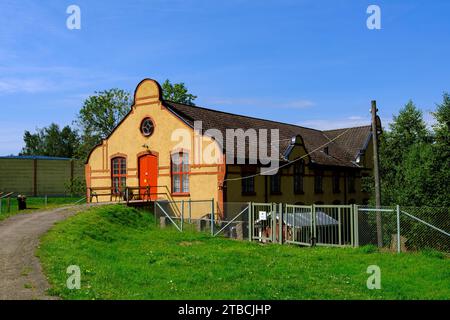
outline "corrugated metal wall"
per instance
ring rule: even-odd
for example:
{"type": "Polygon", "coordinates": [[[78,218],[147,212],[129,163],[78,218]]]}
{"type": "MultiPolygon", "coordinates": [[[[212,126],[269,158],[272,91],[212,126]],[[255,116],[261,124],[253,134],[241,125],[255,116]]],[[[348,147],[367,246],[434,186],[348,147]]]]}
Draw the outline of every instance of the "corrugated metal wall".
{"type": "Polygon", "coordinates": [[[16,192],[30,196],[57,195],[65,195],[67,190],[65,186],[72,178],[77,179],[84,179],[84,166],[83,162],[75,160],[56,160],[4,158],[0,158],[0,192],[16,192]]]}

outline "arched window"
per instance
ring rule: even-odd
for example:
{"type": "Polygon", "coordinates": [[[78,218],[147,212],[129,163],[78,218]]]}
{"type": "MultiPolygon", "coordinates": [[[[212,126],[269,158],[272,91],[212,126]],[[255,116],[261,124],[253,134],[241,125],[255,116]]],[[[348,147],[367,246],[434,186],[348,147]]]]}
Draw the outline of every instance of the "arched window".
{"type": "Polygon", "coordinates": [[[112,159],[112,193],[115,194],[121,194],[124,190],[126,186],[126,179],[127,169],[126,158],[122,157],[117,157],[112,159]]]}
{"type": "Polygon", "coordinates": [[[189,175],[190,171],[189,164],[189,153],[178,152],[171,155],[171,159],[172,165],[171,164],[172,187],[172,193],[179,194],[185,194],[189,193],[189,175]]]}

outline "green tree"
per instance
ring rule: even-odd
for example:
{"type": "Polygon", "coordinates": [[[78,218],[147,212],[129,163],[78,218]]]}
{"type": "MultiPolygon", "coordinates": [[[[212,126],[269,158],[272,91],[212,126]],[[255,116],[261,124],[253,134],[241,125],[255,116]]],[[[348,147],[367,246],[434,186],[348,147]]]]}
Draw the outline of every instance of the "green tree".
{"type": "Polygon", "coordinates": [[[198,97],[189,93],[184,83],[177,83],[173,84],[167,79],[162,86],[163,95],[163,99],[179,103],[190,105],[194,105],[194,100],[198,97]]]}
{"type": "Polygon", "coordinates": [[[405,185],[407,181],[405,170],[405,162],[411,155],[411,151],[416,153],[421,149],[414,146],[418,145],[423,146],[431,142],[431,136],[423,119],[423,112],[417,108],[411,100],[400,110],[398,115],[393,117],[393,121],[389,126],[389,130],[384,132],[380,138],[380,168],[382,192],[382,204],[401,204],[406,197],[405,185]]]}
{"type": "Polygon", "coordinates": [[[76,151],[79,146],[79,136],[76,130],[74,130],[68,126],[65,126],[61,131],[57,124],[53,123],[49,126],[41,129],[37,129],[35,134],[25,130],[24,137],[25,146],[19,155],[24,155],[64,157],[72,158],[76,155],[76,151]]]}
{"type": "Polygon", "coordinates": [[[382,201],[384,205],[390,205],[397,204],[405,206],[450,206],[450,155],[449,133],[450,105],[450,98],[448,94],[444,93],[442,104],[438,104],[436,110],[433,114],[437,122],[433,127],[433,132],[429,132],[423,120],[423,113],[410,101],[394,118],[389,131],[385,131],[380,138],[380,167],[382,183],[382,201]]]}
{"type": "Polygon", "coordinates": [[[432,125],[435,133],[436,142],[442,146],[444,146],[448,149],[450,145],[450,97],[449,93],[443,93],[443,101],[441,104],[437,104],[437,109],[432,114],[436,120],[436,124],[432,125]]]}
{"type": "Polygon", "coordinates": [[[112,131],[126,115],[130,110],[132,101],[130,93],[121,89],[113,88],[115,89],[106,90],[98,92],[86,99],[76,119],[75,123],[81,130],[81,141],[77,154],[80,159],[86,159],[91,149],[103,139],[107,137],[112,131]]]}
{"type": "Polygon", "coordinates": [[[450,126],[450,95],[447,93],[443,93],[443,102],[437,105],[436,112],[432,113],[437,123],[433,125],[435,139],[435,143],[433,145],[433,160],[432,164],[433,166],[432,170],[434,179],[433,183],[435,187],[435,192],[433,199],[436,206],[445,206],[450,207],[450,126]]]}

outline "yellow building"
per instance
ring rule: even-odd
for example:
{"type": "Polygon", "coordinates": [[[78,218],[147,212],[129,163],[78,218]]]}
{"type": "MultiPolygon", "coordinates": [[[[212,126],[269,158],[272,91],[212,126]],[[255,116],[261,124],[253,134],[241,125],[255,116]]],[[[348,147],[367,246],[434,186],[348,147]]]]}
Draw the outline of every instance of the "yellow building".
{"type": "Polygon", "coordinates": [[[88,199],[102,201],[126,198],[130,200],[154,200],[158,199],[179,200],[199,200],[214,199],[218,214],[222,215],[224,202],[278,202],[296,204],[361,204],[368,201],[369,194],[363,191],[362,177],[371,175],[372,151],[372,138],[370,126],[325,131],[321,131],[289,124],[232,114],[195,106],[185,105],[163,100],[160,86],[155,80],[145,79],[136,87],[133,106],[128,114],[105,140],[92,150],[87,161],[85,171],[88,190],[88,199]],[[226,137],[228,129],[257,130],[277,130],[279,137],[277,142],[269,139],[270,145],[279,142],[279,153],[277,157],[281,169],[274,175],[260,175],[263,164],[250,161],[252,157],[248,151],[255,144],[246,139],[244,145],[236,145],[234,150],[226,150],[227,145],[210,132],[226,137]],[[245,147],[245,159],[238,158],[239,149],[245,147]],[[198,121],[202,121],[200,130],[196,130],[198,121]]]}

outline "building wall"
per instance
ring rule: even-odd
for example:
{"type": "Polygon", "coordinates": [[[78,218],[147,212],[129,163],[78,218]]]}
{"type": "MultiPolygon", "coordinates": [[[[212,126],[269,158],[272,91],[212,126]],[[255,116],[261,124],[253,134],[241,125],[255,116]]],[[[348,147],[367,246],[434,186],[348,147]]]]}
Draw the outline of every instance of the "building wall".
{"type": "MultiPolygon", "coordinates": [[[[344,192],[348,168],[334,168],[324,167],[323,193],[314,193],[314,169],[318,167],[312,163],[306,153],[301,137],[297,137],[296,145],[288,158],[294,159],[305,156],[304,194],[294,194],[293,181],[293,167],[282,168],[281,189],[281,194],[274,195],[270,193],[270,176],[256,176],[255,181],[255,195],[242,195],[241,180],[231,181],[242,176],[242,166],[230,164],[224,165],[220,164],[222,155],[215,142],[208,137],[195,135],[194,130],[164,107],[161,102],[159,85],[152,80],[145,80],[138,85],[135,94],[135,102],[130,113],[105,141],[92,151],[85,169],[87,186],[99,195],[99,201],[108,201],[113,200],[110,195],[102,195],[102,193],[111,193],[111,160],[118,155],[127,158],[127,187],[139,187],[138,157],[147,153],[158,155],[158,176],[157,180],[159,199],[178,200],[205,200],[215,198],[217,212],[221,215],[224,201],[231,202],[268,202],[299,203],[310,204],[320,202],[331,204],[336,201],[345,204],[350,202],[363,203],[370,196],[361,191],[361,176],[363,172],[370,174],[370,168],[366,170],[360,169],[356,170],[355,193],[344,192]],[[176,150],[183,150],[189,152],[190,162],[190,194],[182,196],[172,194],[170,163],[170,155],[176,150]],[[153,133],[149,138],[141,135],[140,128],[142,120],[148,117],[152,119],[155,127],[153,133]],[[218,164],[212,164],[199,158],[198,153],[202,154],[211,151],[211,146],[218,158],[218,164]],[[340,171],[340,193],[332,193],[332,175],[335,170],[340,171]],[[179,129],[184,129],[188,137],[181,143],[179,129]],[[96,191],[103,188],[109,190],[96,191]],[[222,183],[225,178],[230,180],[222,183]],[[199,147],[198,141],[203,142],[199,147]]],[[[364,164],[371,162],[371,143],[366,154],[363,158],[364,164]]]]}
{"type": "MultiPolygon", "coordinates": [[[[0,158],[0,192],[13,192],[27,195],[28,196],[42,196],[47,195],[51,196],[66,195],[66,185],[70,180],[72,176],[72,164],[70,160],[51,160],[7,158],[0,158]]],[[[73,179],[84,179],[83,164],[81,161],[73,161],[73,179]]]]}
{"type": "Polygon", "coordinates": [[[320,203],[327,204],[332,204],[338,201],[341,204],[355,203],[360,204],[366,203],[371,195],[362,191],[362,174],[371,175],[372,145],[370,142],[364,158],[365,162],[361,164],[365,168],[357,169],[319,166],[311,163],[309,158],[306,153],[303,143],[299,140],[288,158],[290,161],[301,158],[305,161],[305,171],[303,179],[303,194],[294,194],[294,170],[292,165],[281,169],[281,194],[271,194],[270,189],[270,176],[265,176],[259,175],[255,177],[255,195],[246,195],[242,194],[242,180],[232,180],[247,175],[242,173],[242,168],[238,165],[228,165],[226,179],[231,179],[226,182],[226,194],[225,198],[227,202],[269,202],[295,204],[305,204],[307,205],[320,203]],[[323,193],[316,193],[314,187],[314,179],[317,168],[323,170],[323,193]],[[339,172],[340,178],[339,182],[340,192],[334,194],[332,184],[332,177],[335,172],[339,172]],[[355,192],[349,192],[347,176],[352,170],[355,175],[355,192]]]}
{"type": "MultiPolygon", "coordinates": [[[[159,199],[182,200],[182,199],[203,200],[214,198],[218,209],[220,208],[220,198],[218,180],[224,167],[219,164],[211,164],[199,159],[199,154],[206,150],[215,149],[216,154],[221,155],[215,142],[207,137],[200,137],[194,134],[194,130],[160,104],[159,86],[152,80],[145,80],[136,88],[135,102],[130,113],[116,129],[109,138],[103,141],[102,145],[95,148],[91,154],[86,167],[86,177],[88,186],[94,190],[100,188],[111,188],[111,160],[117,156],[124,156],[127,160],[127,186],[131,188],[139,186],[138,157],[149,152],[158,156],[158,176],[157,180],[159,199]],[[189,195],[180,196],[172,194],[170,167],[171,163],[171,153],[181,150],[189,153],[191,166],[190,167],[189,187],[190,191],[189,195]],[[154,125],[154,132],[149,138],[141,134],[140,128],[142,120],[148,117],[152,118],[154,125]],[[196,146],[200,146],[197,152],[194,148],[194,139],[196,146]],[[186,134],[185,139],[181,139],[181,135],[186,134]]],[[[112,198],[108,196],[99,196],[99,201],[108,201],[112,198]]],[[[97,191],[98,195],[105,194],[111,191],[97,191]]]]}

